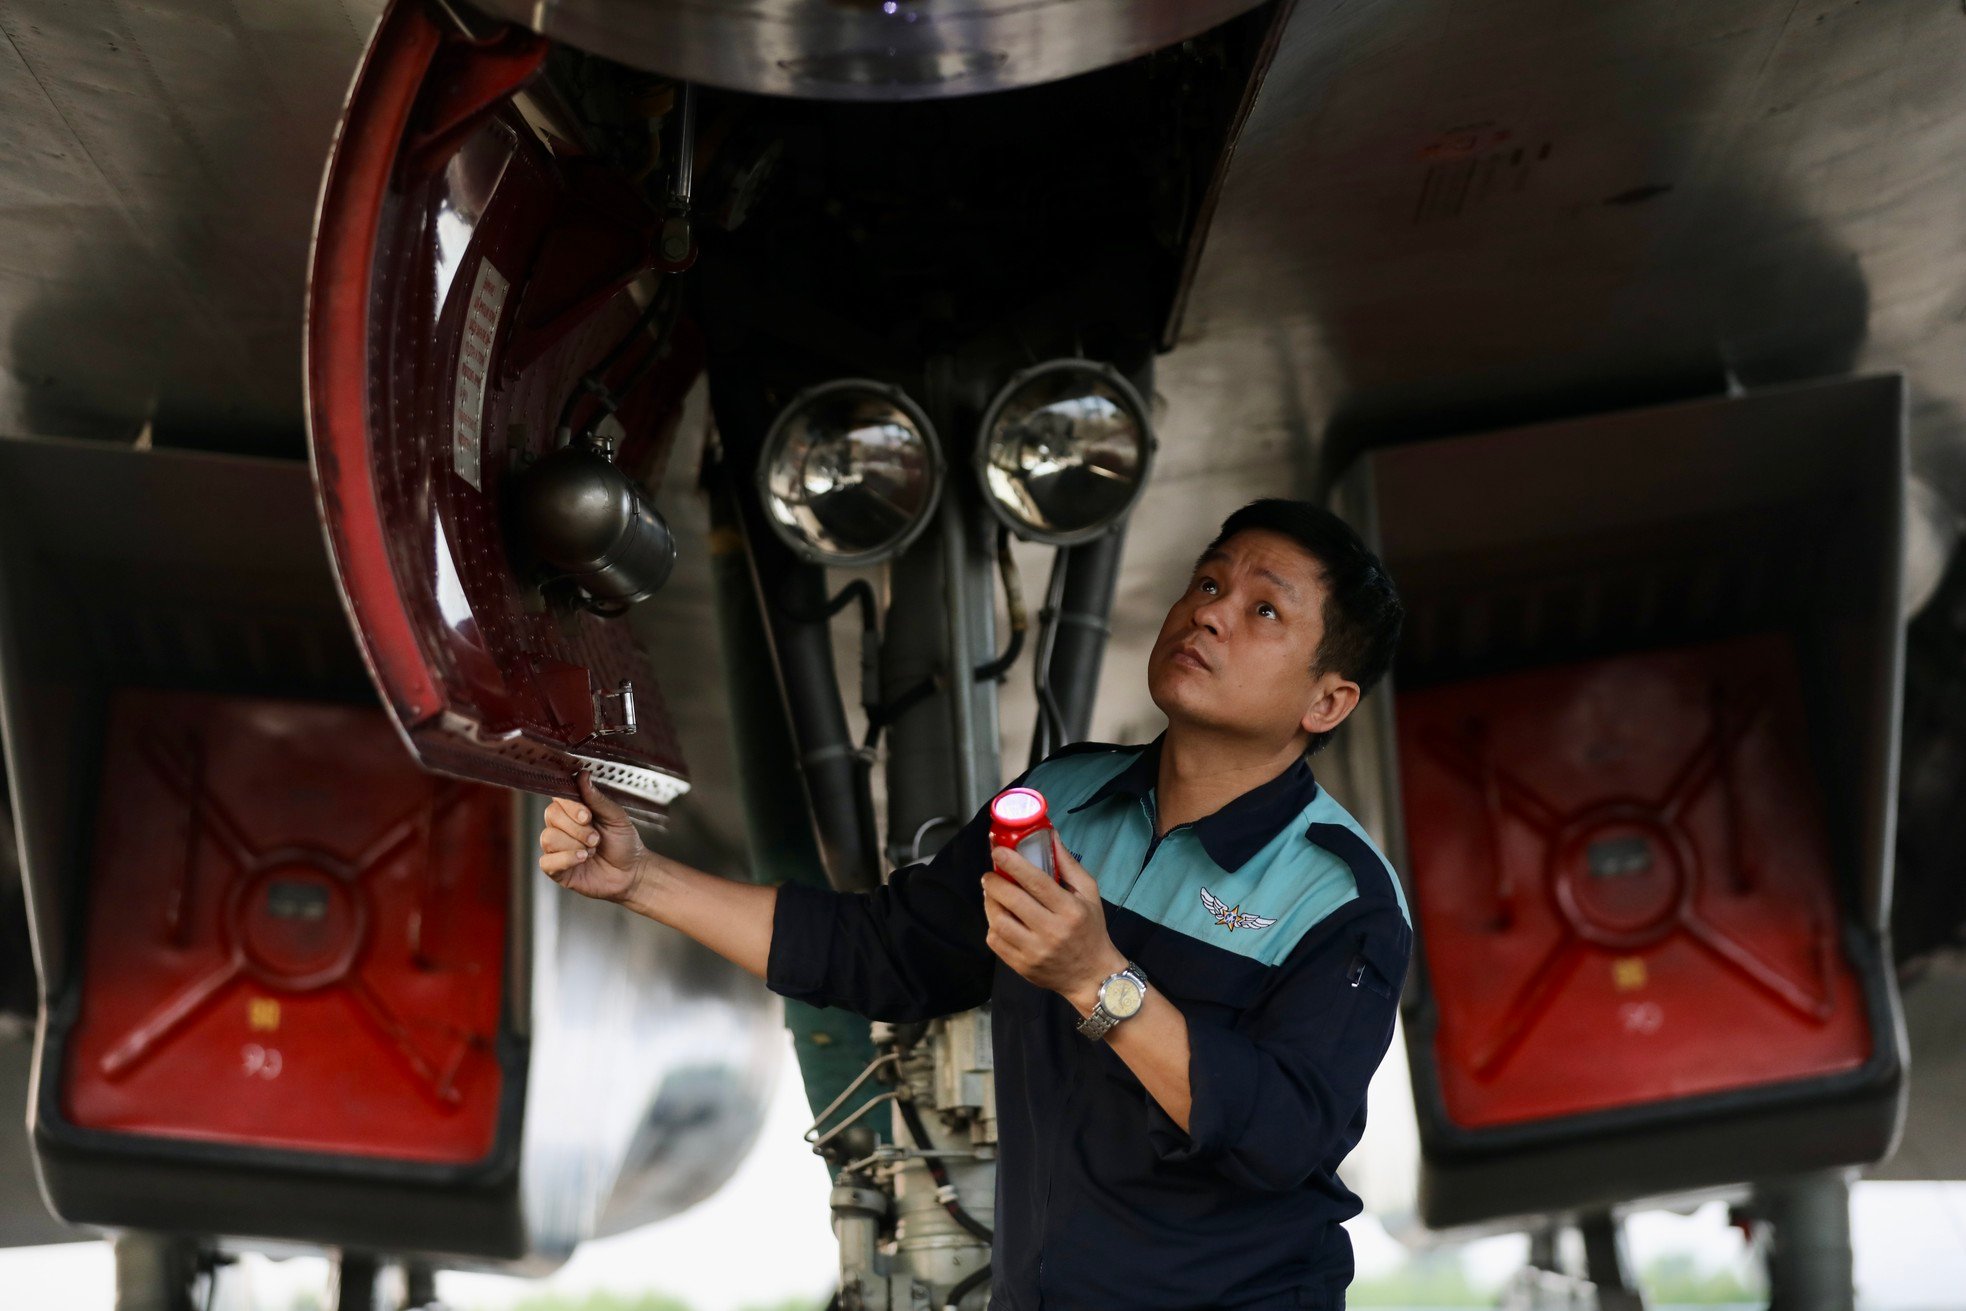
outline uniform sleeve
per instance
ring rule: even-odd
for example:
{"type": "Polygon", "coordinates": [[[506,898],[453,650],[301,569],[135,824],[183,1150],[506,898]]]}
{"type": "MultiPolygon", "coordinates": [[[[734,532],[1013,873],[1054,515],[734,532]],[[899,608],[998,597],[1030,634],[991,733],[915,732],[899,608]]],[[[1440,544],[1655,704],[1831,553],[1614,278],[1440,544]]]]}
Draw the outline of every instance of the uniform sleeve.
{"type": "Polygon", "coordinates": [[[1269,1191],[1292,1190],[1320,1168],[1350,1152],[1362,1130],[1366,1087],[1388,1049],[1413,937],[1397,907],[1389,903],[1348,918],[1328,933],[1313,932],[1283,964],[1278,977],[1232,1027],[1193,1022],[1189,1024],[1191,1109],[1185,1133],[1149,1096],[1149,1137],[1161,1160],[1209,1162],[1236,1186],[1269,1191]]]}
{"type": "Polygon", "coordinates": [[[917,1021],[974,1008],[989,998],[996,959],[985,943],[987,932],[980,881],[989,867],[987,806],[927,863],[898,869],[882,888],[863,895],[789,884],[779,887],[766,975],[767,986],[786,997],[816,1005],[844,1007],[873,1019],[895,1022],[917,1021]]]}

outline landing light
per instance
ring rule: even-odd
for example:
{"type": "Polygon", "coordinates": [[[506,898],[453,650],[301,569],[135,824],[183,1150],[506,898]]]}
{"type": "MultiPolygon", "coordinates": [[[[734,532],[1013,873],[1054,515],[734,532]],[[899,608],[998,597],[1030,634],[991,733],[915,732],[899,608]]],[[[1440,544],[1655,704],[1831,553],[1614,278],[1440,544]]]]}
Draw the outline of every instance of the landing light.
{"type": "Polygon", "coordinates": [[[941,455],[924,412],[899,389],[868,380],[840,380],[812,388],[796,396],[778,417],[766,437],[759,465],[759,489],[771,527],[802,557],[830,566],[859,566],[879,563],[898,555],[921,531],[935,510],[943,475],[941,455]]]}
{"type": "Polygon", "coordinates": [[[1009,528],[1023,538],[1063,546],[1081,544],[1111,529],[1124,517],[1144,487],[1155,448],[1146,405],[1135,388],[1112,367],[1079,358],[1049,362],[1016,375],[1001,389],[985,413],[976,466],[988,505],[1009,528]]]}

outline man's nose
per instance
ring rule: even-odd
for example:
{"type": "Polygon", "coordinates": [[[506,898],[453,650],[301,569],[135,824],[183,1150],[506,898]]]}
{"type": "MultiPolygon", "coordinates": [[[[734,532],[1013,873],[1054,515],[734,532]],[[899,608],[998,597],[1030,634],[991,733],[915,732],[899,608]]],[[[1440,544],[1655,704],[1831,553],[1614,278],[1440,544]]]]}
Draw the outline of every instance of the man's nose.
{"type": "Polygon", "coordinates": [[[1229,612],[1224,606],[1225,597],[1218,595],[1197,606],[1191,617],[1195,624],[1206,629],[1219,639],[1227,632],[1227,619],[1229,612]]]}

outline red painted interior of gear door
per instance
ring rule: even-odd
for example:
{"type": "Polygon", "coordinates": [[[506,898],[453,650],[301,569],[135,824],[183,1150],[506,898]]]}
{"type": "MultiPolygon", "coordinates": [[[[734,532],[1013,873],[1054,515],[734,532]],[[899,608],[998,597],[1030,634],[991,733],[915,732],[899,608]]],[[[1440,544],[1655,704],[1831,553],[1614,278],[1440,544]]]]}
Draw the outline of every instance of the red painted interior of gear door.
{"type": "Polygon", "coordinates": [[[630,808],[656,816],[687,786],[681,754],[648,661],[624,621],[553,604],[505,528],[514,477],[553,444],[570,399],[576,420],[592,405],[579,380],[599,367],[605,385],[636,378],[616,413],[625,431],[617,462],[634,474],[660,469],[702,354],[685,322],[658,346],[641,339],[641,306],[666,277],[655,255],[662,218],[639,187],[588,156],[537,107],[513,99],[541,70],[546,43],[520,28],[472,37],[447,24],[437,6],[398,2],[386,12],[350,99],[323,193],[310,280],[307,356],[310,444],[332,558],[354,626],[385,704],[424,764],[452,774],[544,793],[574,795],[573,772],[585,765],[630,808]]]}
{"type": "Polygon", "coordinates": [[[1840,917],[1818,795],[1807,762],[1800,676],[1787,638],[1770,635],[1524,672],[1400,694],[1397,707],[1402,795],[1414,898],[1438,1020],[1434,1055],[1448,1115],[1464,1127],[1508,1124],[1820,1077],[1859,1067],[1872,1045],[1860,986],[1840,946],[1840,917]]]}
{"type": "Polygon", "coordinates": [[[111,703],[93,845],[79,1014],[65,1047],[62,1113],[79,1127],[226,1144],[433,1163],[475,1163],[492,1151],[505,1077],[498,1048],[515,843],[512,793],[436,777],[416,767],[381,712],[362,706],[125,689],[111,703]]]}

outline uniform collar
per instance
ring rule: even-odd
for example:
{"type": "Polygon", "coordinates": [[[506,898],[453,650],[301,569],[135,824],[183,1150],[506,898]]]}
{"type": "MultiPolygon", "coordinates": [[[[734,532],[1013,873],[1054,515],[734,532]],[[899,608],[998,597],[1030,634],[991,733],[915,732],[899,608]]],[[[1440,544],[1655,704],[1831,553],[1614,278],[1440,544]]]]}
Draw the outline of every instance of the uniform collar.
{"type": "MultiPolygon", "coordinates": [[[[1300,757],[1276,776],[1233,799],[1213,813],[1182,827],[1192,828],[1207,855],[1226,872],[1235,872],[1310,804],[1317,794],[1317,783],[1308,760],[1300,757]]],[[[1139,750],[1134,759],[1068,813],[1076,813],[1115,795],[1146,797],[1156,789],[1163,734],[1139,750]]]]}

